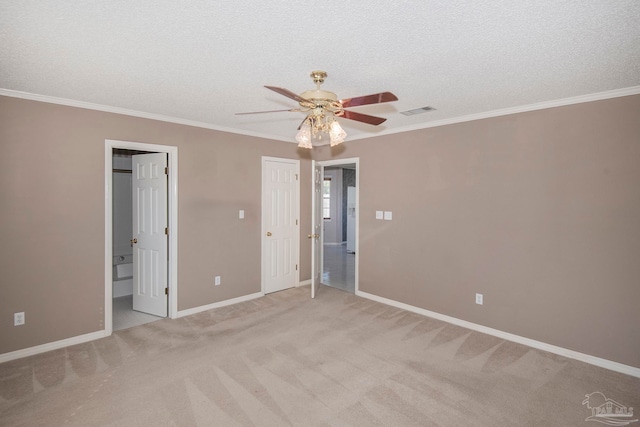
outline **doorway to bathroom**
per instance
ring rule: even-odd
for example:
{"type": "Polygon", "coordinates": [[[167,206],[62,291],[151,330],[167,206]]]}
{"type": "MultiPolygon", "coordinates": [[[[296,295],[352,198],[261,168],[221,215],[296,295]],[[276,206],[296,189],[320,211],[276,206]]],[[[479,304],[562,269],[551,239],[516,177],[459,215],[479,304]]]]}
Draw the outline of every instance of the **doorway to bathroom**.
{"type": "Polygon", "coordinates": [[[132,142],[107,140],[105,146],[105,174],[106,192],[105,215],[105,255],[109,255],[105,261],[105,328],[108,333],[157,320],[166,316],[174,317],[176,312],[177,274],[176,270],[177,250],[177,184],[177,148],[132,142]]]}

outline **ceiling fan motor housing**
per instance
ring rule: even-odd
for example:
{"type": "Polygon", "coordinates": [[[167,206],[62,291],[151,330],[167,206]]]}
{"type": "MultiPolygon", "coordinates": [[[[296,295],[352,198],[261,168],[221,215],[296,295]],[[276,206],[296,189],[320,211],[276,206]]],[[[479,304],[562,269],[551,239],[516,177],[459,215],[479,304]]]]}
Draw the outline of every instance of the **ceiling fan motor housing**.
{"type": "Polygon", "coordinates": [[[306,91],[300,94],[301,97],[309,100],[320,101],[333,101],[331,102],[337,101],[337,95],[331,92],[318,89],[314,90],[306,91]]]}
{"type": "MultiPolygon", "coordinates": [[[[311,72],[310,76],[316,85],[316,89],[314,90],[306,91],[300,94],[301,97],[314,103],[316,107],[332,108],[335,109],[341,107],[336,104],[338,99],[336,94],[332,92],[321,90],[320,86],[327,77],[327,73],[325,71],[317,70],[311,72]]],[[[303,102],[300,102],[300,105],[306,108],[310,107],[303,102]]]]}

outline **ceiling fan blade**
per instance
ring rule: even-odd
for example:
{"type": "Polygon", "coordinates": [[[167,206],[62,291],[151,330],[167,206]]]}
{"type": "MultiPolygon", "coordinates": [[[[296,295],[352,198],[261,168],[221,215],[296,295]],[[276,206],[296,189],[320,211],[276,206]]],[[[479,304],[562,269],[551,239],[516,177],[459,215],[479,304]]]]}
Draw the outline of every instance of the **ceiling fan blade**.
{"type": "Polygon", "coordinates": [[[395,101],[399,100],[392,92],[383,92],[381,93],[340,100],[344,108],[373,104],[395,101]]]}
{"type": "Polygon", "coordinates": [[[344,114],[341,116],[345,118],[373,125],[378,125],[386,121],[388,119],[355,112],[351,111],[344,110],[344,114]]]}
{"type": "Polygon", "coordinates": [[[281,112],[298,112],[302,110],[296,109],[282,109],[280,110],[275,110],[261,111],[249,112],[245,112],[235,113],[235,115],[241,115],[260,114],[264,113],[281,112]]]}
{"type": "Polygon", "coordinates": [[[303,98],[287,89],[273,86],[265,86],[265,88],[267,88],[280,94],[285,96],[298,102],[310,102],[310,101],[304,98],[303,98]]]}

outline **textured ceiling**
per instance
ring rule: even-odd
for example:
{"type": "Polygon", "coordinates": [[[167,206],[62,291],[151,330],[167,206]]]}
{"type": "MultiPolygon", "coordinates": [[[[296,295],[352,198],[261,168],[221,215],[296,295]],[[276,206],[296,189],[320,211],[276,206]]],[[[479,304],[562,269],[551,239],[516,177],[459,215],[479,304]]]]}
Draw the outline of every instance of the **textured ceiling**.
{"type": "Polygon", "coordinates": [[[315,88],[308,74],[318,68],[329,73],[323,88],[345,98],[390,90],[399,97],[399,102],[353,108],[357,112],[385,117],[388,122],[376,127],[342,119],[348,140],[409,130],[506,109],[622,89],[636,91],[640,85],[640,1],[595,0],[539,1],[362,1],[326,0],[321,2],[245,0],[236,2],[212,1],[139,0],[83,1],[0,0],[0,94],[18,95],[14,91],[94,104],[110,111],[128,110],[134,114],[196,124],[216,129],[291,141],[304,114],[289,112],[236,117],[235,112],[295,108],[296,102],[265,89],[263,85],[281,86],[298,93],[315,88]],[[438,110],[414,116],[401,115],[402,111],[431,105],[438,110]]]}

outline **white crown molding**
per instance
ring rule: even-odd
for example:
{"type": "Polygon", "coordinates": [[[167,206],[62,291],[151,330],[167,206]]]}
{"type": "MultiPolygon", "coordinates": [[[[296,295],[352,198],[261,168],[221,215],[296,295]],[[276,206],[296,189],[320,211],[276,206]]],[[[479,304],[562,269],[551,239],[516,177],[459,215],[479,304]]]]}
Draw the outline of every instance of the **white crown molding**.
{"type": "Polygon", "coordinates": [[[527,112],[571,105],[615,98],[640,94],[640,85],[627,88],[619,89],[579,96],[560,99],[525,105],[463,116],[456,117],[408,126],[380,132],[373,135],[355,136],[349,140],[363,139],[372,137],[431,128],[472,121],[527,112]]]}
{"type": "MultiPolygon", "coordinates": [[[[560,99],[497,110],[440,120],[392,129],[371,134],[353,136],[348,139],[351,141],[436,127],[501,116],[570,105],[620,97],[640,94],[640,86],[631,87],[560,99]]],[[[236,134],[280,141],[295,143],[292,139],[278,136],[214,125],[207,123],[133,110],[74,100],[0,88],[0,95],[93,110],[149,119],[236,134]]]]}
{"type": "Polygon", "coordinates": [[[92,110],[148,119],[212,130],[255,137],[266,139],[277,140],[288,142],[296,142],[289,139],[272,135],[267,135],[262,133],[242,130],[215,125],[208,123],[178,118],[152,113],[104,105],[81,101],[36,94],[0,88],[0,95],[5,96],[48,103],[92,110]]]}
{"type": "Polygon", "coordinates": [[[640,378],[640,368],[627,365],[601,358],[560,347],[513,334],[438,313],[361,291],[356,291],[356,295],[381,303],[418,314],[436,319],[468,329],[497,337],[509,341],[518,343],[523,345],[583,362],[617,372],[640,378]]]}

